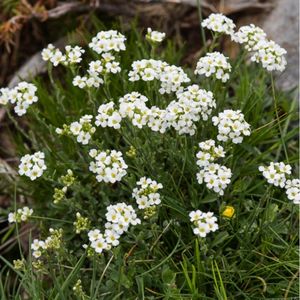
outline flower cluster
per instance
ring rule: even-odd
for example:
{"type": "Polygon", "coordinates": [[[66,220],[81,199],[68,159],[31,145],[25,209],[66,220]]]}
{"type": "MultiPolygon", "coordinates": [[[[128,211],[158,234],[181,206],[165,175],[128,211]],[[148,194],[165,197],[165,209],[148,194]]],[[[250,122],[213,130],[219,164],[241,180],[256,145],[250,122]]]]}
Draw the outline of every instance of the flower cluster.
{"type": "Polygon", "coordinates": [[[252,55],[251,60],[262,64],[263,68],[267,69],[269,71],[278,71],[282,72],[285,69],[287,62],[284,56],[287,53],[286,50],[281,47],[273,41],[271,40],[261,40],[252,48],[255,52],[253,56],[252,55]]]}
{"type": "Polygon", "coordinates": [[[33,214],[33,209],[31,209],[28,207],[24,207],[22,208],[18,208],[16,212],[12,212],[8,214],[8,222],[11,223],[19,223],[23,221],[27,221],[29,217],[33,214]]]}
{"type": "Polygon", "coordinates": [[[193,229],[194,234],[200,237],[206,237],[207,233],[214,232],[219,229],[218,228],[217,219],[214,215],[214,213],[210,212],[205,213],[199,210],[196,210],[189,213],[190,220],[193,224],[194,228],[193,229]]]}
{"type": "Polygon", "coordinates": [[[90,162],[89,170],[94,173],[97,174],[96,178],[99,183],[103,181],[107,183],[114,183],[121,180],[124,175],[128,174],[126,170],[128,167],[124,160],[120,151],[113,150],[99,151],[95,149],[90,149],[89,154],[95,161],[90,162]]]}
{"type": "Polygon", "coordinates": [[[263,67],[269,71],[280,71],[282,72],[285,68],[287,63],[284,55],[287,53],[286,50],[281,47],[272,40],[268,40],[265,32],[260,28],[252,24],[248,26],[243,26],[231,37],[234,41],[241,44],[245,44],[245,49],[253,53],[251,60],[258,63],[261,63],[263,67]]]}
{"type": "Polygon", "coordinates": [[[44,153],[40,151],[39,151],[31,155],[27,154],[21,158],[19,167],[19,171],[18,171],[20,175],[24,175],[30,178],[32,181],[40,177],[47,168],[44,161],[45,157],[44,153]]]}
{"type": "Polygon", "coordinates": [[[78,87],[82,89],[85,88],[89,88],[93,87],[97,88],[101,86],[100,85],[104,83],[103,79],[96,75],[92,74],[89,74],[85,76],[81,76],[79,75],[75,76],[72,83],[73,83],[73,85],[78,87]]]}
{"type": "Polygon", "coordinates": [[[61,188],[56,188],[54,189],[53,202],[56,204],[60,202],[65,196],[69,187],[75,182],[75,178],[72,170],[68,169],[66,175],[60,177],[59,180],[59,182],[64,186],[61,188]]]}
{"type": "Polygon", "coordinates": [[[64,124],[63,129],[59,128],[56,128],[56,133],[60,135],[72,135],[76,137],[77,142],[86,145],[88,144],[92,136],[95,132],[96,128],[92,126],[92,122],[93,116],[91,115],[85,115],[81,117],[79,121],[73,122],[68,126],[69,125],[65,125],[64,124]]]}
{"type": "Polygon", "coordinates": [[[216,144],[214,140],[209,140],[199,143],[199,146],[201,150],[196,154],[197,159],[198,157],[197,164],[200,167],[206,167],[217,159],[221,157],[225,157],[225,152],[223,147],[219,145],[220,146],[216,146],[216,144]]]}
{"type": "Polygon", "coordinates": [[[207,188],[212,190],[220,195],[224,195],[224,191],[230,182],[230,181],[232,174],[231,169],[228,168],[224,166],[219,165],[219,164],[212,163],[206,166],[197,173],[197,179],[199,184],[206,183],[207,188]]]}
{"type": "Polygon", "coordinates": [[[155,210],[155,206],[160,204],[161,202],[160,195],[158,192],[158,190],[163,188],[162,184],[158,183],[154,180],[153,180],[149,178],[143,177],[135,184],[138,186],[133,189],[132,197],[135,199],[139,209],[145,210],[149,213],[146,214],[147,217],[154,214],[154,212],[153,207],[155,210]],[[152,212],[149,214],[150,210],[152,212]]]}
{"type": "Polygon", "coordinates": [[[251,51],[255,48],[254,47],[259,41],[267,39],[266,38],[266,34],[261,28],[254,25],[255,24],[251,24],[249,25],[240,27],[238,31],[234,33],[233,37],[232,35],[232,40],[236,42],[241,44],[245,44],[245,49],[251,51]]]}
{"type": "Polygon", "coordinates": [[[231,72],[231,66],[227,59],[222,53],[218,52],[210,52],[212,53],[207,53],[206,56],[200,58],[198,62],[195,70],[195,74],[202,75],[204,74],[207,78],[212,76],[221,81],[224,82],[228,81],[229,77],[229,73],[231,72]]]}
{"type": "Polygon", "coordinates": [[[60,64],[67,66],[80,63],[82,60],[82,55],[85,51],[85,50],[78,46],[73,47],[69,45],[68,44],[65,48],[65,54],[64,54],[58,49],[53,46],[55,45],[49,44],[42,52],[42,59],[45,61],[49,61],[54,65],[52,66],[57,66],[60,64]]]}
{"type": "Polygon", "coordinates": [[[216,103],[212,93],[206,90],[200,89],[198,85],[190,85],[186,90],[182,92],[177,94],[178,101],[172,101],[168,106],[166,110],[166,115],[165,117],[170,126],[171,126],[177,131],[181,134],[187,134],[194,135],[195,133],[196,127],[194,123],[200,120],[201,116],[203,120],[207,120],[212,111],[212,109],[216,107],[216,103]]]}
{"type": "Polygon", "coordinates": [[[300,204],[300,179],[293,179],[291,180],[287,180],[285,185],[286,193],[287,196],[289,200],[293,201],[294,204],[300,204]]]}
{"type": "Polygon", "coordinates": [[[73,222],[73,226],[74,224],[76,234],[78,234],[82,232],[83,231],[87,231],[90,227],[91,223],[89,219],[86,217],[81,216],[81,215],[78,211],[76,214],[76,221],[73,222]]]}
{"type": "Polygon", "coordinates": [[[124,35],[115,30],[110,30],[106,31],[102,31],[98,32],[96,36],[91,39],[93,40],[89,43],[89,47],[98,54],[105,52],[117,51],[116,52],[122,51],[126,49],[125,44],[126,39],[124,35]]]}
{"type": "Polygon", "coordinates": [[[21,82],[15,87],[11,89],[7,88],[1,88],[0,91],[0,104],[5,105],[9,102],[12,104],[15,104],[14,110],[17,115],[20,116],[24,115],[29,107],[29,106],[38,101],[38,97],[36,95],[37,87],[33,84],[29,83],[22,81],[24,82],[21,82]]]}
{"type": "Polygon", "coordinates": [[[150,27],[149,29],[148,27],[147,32],[146,38],[151,42],[157,43],[161,43],[164,39],[166,35],[166,34],[161,32],[155,31],[153,31],[150,27]]]}
{"type": "Polygon", "coordinates": [[[191,82],[187,75],[183,70],[183,69],[174,65],[170,65],[165,62],[158,60],[149,59],[149,60],[144,59],[142,60],[132,62],[132,69],[129,73],[129,81],[136,81],[140,80],[147,81],[152,81],[155,79],[159,80],[161,84],[159,91],[162,94],[181,91],[183,89],[182,84],[189,82],[191,82]]]}
{"type": "Polygon", "coordinates": [[[47,240],[40,240],[36,239],[32,242],[31,247],[33,257],[37,258],[37,259],[41,257],[43,253],[47,251],[60,249],[62,242],[62,236],[63,232],[62,229],[55,229],[51,228],[49,229],[50,235],[45,239],[47,240]]]}
{"type": "Polygon", "coordinates": [[[212,117],[213,125],[218,127],[218,133],[217,140],[225,142],[229,140],[236,144],[242,143],[243,139],[243,136],[249,136],[251,132],[250,130],[250,126],[245,120],[243,115],[240,110],[235,111],[231,110],[225,110],[217,116],[212,117]]]}
{"type": "Polygon", "coordinates": [[[135,211],[131,205],[127,205],[124,203],[118,203],[115,205],[111,205],[107,207],[106,219],[107,221],[105,225],[105,232],[103,235],[99,229],[95,229],[88,232],[88,237],[92,247],[96,253],[101,253],[105,250],[111,249],[111,247],[119,245],[119,239],[122,234],[128,231],[130,225],[136,225],[141,223],[140,219],[138,219],[135,211]]]}
{"type": "Polygon", "coordinates": [[[278,186],[282,188],[285,187],[286,181],[286,175],[290,175],[291,173],[291,166],[282,162],[271,162],[269,166],[265,167],[266,166],[259,166],[259,170],[267,180],[268,183],[274,185],[274,186],[278,186]]]}
{"type": "Polygon", "coordinates": [[[137,92],[133,92],[128,94],[127,94],[120,98],[119,101],[119,111],[120,115],[124,118],[126,117],[130,119],[131,120],[133,125],[139,128],[141,128],[146,125],[149,117],[150,111],[148,107],[144,104],[148,101],[147,97],[144,96],[137,92]]]}
{"type": "Polygon", "coordinates": [[[111,127],[115,129],[119,129],[122,118],[119,112],[119,111],[114,109],[114,103],[112,102],[108,102],[110,103],[100,105],[99,109],[98,110],[98,115],[96,116],[96,120],[95,122],[96,126],[107,127],[111,127]]]}
{"type": "Polygon", "coordinates": [[[234,33],[235,25],[231,19],[219,13],[213,13],[215,14],[210,14],[208,18],[204,19],[201,24],[202,26],[203,27],[218,33],[222,33],[226,34],[231,35],[234,33]]]}

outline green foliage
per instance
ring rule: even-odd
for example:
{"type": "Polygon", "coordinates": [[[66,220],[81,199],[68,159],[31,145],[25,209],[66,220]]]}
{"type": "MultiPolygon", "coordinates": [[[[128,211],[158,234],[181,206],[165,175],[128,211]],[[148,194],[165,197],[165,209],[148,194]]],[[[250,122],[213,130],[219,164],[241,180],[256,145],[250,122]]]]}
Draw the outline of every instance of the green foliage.
{"type": "MultiPolygon", "coordinates": [[[[222,162],[232,169],[233,178],[223,197],[198,184],[196,178],[197,167],[195,154],[198,150],[198,143],[207,139],[216,139],[217,132],[211,121],[199,121],[195,136],[179,136],[175,131],[171,130],[162,135],[147,128],[138,129],[128,121],[123,121],[121,129],[98,128],[89,145],[79,145],[73,137],[57,136],[54,129],[78,120],[84,114],[96,115],[98,106],[103,103],[117,100],[126,93],[138,91],[149,98],[150,104],[165,108],[173,96],[158,94],[156,83],[128,82],[128,74],[132,61],[150,57],[150,48],[134,27],[127,34],[127,50],[120,55],[122,72],[109,77],[103,86],[89,94],[72,85],[75,70],[60,68],[50,75],[51,81],[41,78],[36,79],[39,101],[30,108],[27,114],[28,128],[13,134],[20,156],[42,150],[46,156],[47,172],[35,182],[21,177],[16,183],[16,193],[33,201],[34,219],[42,237],[47,236],[49,227],[64,229],[63,244],[59,250],[46,258],[41,266],[34,268],[30,253],[23,269],[17,271],[10,261],[0,255],[4,266],[1,270],[0,291],[1,299],[22,299],[27,295],[32,299],[223,299],[245,299],[296,298],[298,294],[297,274],[298,266],[298,208],[287,199],[284,191],[268,185],[258,172],[259,165],[279,160],[295,165],[299,159],[296,139],[297,129],[293,124],[297,120],[296,101],[292,93],[281,93],[273,90],[273,78],[258,65],[245,63],[244,52],[234,61],[230,81],[224,84],[202,77],[195,77],[191,69],[186,70],[193,82],[214,93],[218,105],[212,116],[226,108],[241,109],[252,128],[252,134],[241,144],[226,143],[227,156],[222,162]],[[131,194],[137,180],[143,176],[149,177],[163,184],[162,201],[157,215],[132,228],[121,239],[120,245],[101,255],[90,255],[81,245],[88,242],[86,231],[76,235],[73,225],[78,211],[83,217],[88,217],[93,227],[103,227],[106,206],[122,201],[134,205],[131,194]],[[121,150],[129,167],[129,173],[119,183],[111,184],[98,183],[88,168],[90,160],[88,152],[91,148],[121,150]],[[203,239],[197,239],[192,231],[188,213],[196,209],[215,212],[218,216],[219,230],[203,239]],[[53,203],[54,188],[62,188],[60,177],[66,174],[67,169],[72,169],[76,179],[63,200],[56,204],[53,203]],[[235,207],[234,217],[230,219],[222,217],[221,213],[225,204],[235,207]],[[136,156],[124,155],[132,147],[136,148],[136,156]],[[80,284],[76,294],[72,289],[80,278],[80,284]],[[279,116],[275,114],[275,107],[280,108],[279,116]]],[[[172,41],[168,41],[166,46],[155,53],[155,59],[162,59],[171,64],[178,64],[183,53],[172,41]]],[[[96,58],[95,54],[87,50],[89,58],[96,58]]],[[[95,31],[103,28],[96,26],[95,31]]]]}

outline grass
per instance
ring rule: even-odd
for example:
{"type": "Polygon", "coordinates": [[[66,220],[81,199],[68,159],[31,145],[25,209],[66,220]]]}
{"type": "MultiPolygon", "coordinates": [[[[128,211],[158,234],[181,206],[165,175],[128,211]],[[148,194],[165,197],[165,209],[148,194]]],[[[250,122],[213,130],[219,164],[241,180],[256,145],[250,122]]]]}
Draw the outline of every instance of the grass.
{"type": "MultiPolygon", "coordinates": [[[[47,172],[34,183],[24,177],[16,178],[3,192],[11,193],[15,189],[14,202],[22,195],[35,211],[32,221],[42,237],[46,236],[50,227],[63,229],[63,244],[59,250],[46,256],[41,267],[37,271],[32,264],[33,259],[29,253],[23,270],[15,270],[11,260],[23,256],[26,251],[18,236],[20,228],[7,226],[2,234],[2,244],[17,233],[16,246],[7,253],[1,255],[0,290],[1,299],[46,299],[223,299],[297,299],[299,294],[298,279],[298,207],[288,200],[283,190],[268,185],[258,172],[258,166],[273,161],[285,161],[293,165],[294,175],[298,173],[298,157],[296,97],[294,91],[287,93],[276,91],[272,75],[255,64],[247,64],[244,52],[231,63],[233,67],[229,83],[224,84],[202,77],[196,77],[190,67],[184,68],[192,80],[206,90],[211,90],[217,100],[217,108],[212,115],[229,108],[236,110],[241,109],[251,126],[252,134],[240,145],[225,144],[227,154],[222,163],[232,169],[233,177],[223,196],[219,196],[198,183],[195,175],[197,171],[195,154],[198,150],[198,143],[210,138],[216,139],[217,132],[211,121],[199,122],[195,136],[179,136],[173,129],[162,135],[147,128],[138,129],[125,120],[120,130],[98,128],[90,144],[84,147],[69,137],[58,137],[55,133],[55,128],[79,119],[84,114],[96,114],[99,105],[110,100],[116,101],[123,95],[132,91],[139,91],[150,99],[150,105],[166,106],[175,96],[161,95],[156,90],[157,86],[141,82],[129,83],[127,74],[133,61],[144,58],[150,58],[150,48],[135,26],[127,34],[127,51],[121,54],[122,73],[109,77],[104,87],[87,93],[72,85],[73,74],[70,69],[60,68],[50,73],[50,79],[42,77],[33,80],[38,88],[39,101],[30,108],[26,117],[26,128],[22,128],[16,119],[12,134],[19,156],[37,151],[43,151],[46,155],[47,172]],[[102,226],[107,205],[122,201],[135,205],[131,193],[136,181],[143,176],[147,176],[163,184],[162,201],[157,215],[135,227],[122,237],[120,245],[102,255],[89,255],[81,245],[87,242],[87,233],[75,234],[73,226],[76,212],[90,219],[93,227],[102,226]],[[99,183],[88,169],[89,161],[88,150],[93,147],[104,149],[119,149],[124,155],[129,171],[122,181],[114,185],[99,183]],[[216,212],[220,229],[203,239],[197,239],[192,231],[188,213],[196,209],[216,212]],[[62,187],[58,179],[68,168],[72,169],[77,179],[64,201],[58,204],[53,203],[54,187],[62,187]],[[221,216],[226,204],[235,207],[235,216],[230,219],[221,216]],[[73,286],[81,279],[83,293],[73,292],[73,286]],[[136,157],[125,156],[131,145],[136,149],[136,157]]],[[[165,60],[169,63],[178,65],[184,54],[173,41],[166,41],[167,45],[155,53],[155,58],[165,60]]],[[[29,233],[28,245],[37,234],[34,230],[29,233]]],[[[94,33],[102,29],[102,25],[95,22],[94,33]]],[[[88,51],[88,59],[95,59],[95,54],[88,51]]],[[[2,211],[2,221],[6,219],[8,211],[2,211]]],[[[87,41],[93,36],[85,33],[87,41]]]]}

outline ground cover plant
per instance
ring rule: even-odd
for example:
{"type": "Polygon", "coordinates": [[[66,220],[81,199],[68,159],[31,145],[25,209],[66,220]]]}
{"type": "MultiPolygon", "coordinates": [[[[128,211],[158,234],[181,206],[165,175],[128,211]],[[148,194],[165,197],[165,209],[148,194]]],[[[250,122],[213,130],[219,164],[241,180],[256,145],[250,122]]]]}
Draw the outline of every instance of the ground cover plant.
{"type": "Polygon", "coordinates": [[[285,69],[285,50],[269,39],[261,29],[252,25],[237,29],[231,20],[220,14],[214,14],[202,22],[202,37],[205,41],[204,29],[210,30],[213,37],[193,66],[184,68],[179,65],[182,53],[164,34],[148,28],[145,37],[133,27],[129,33],[96,25],[95,34],[87,37],[87,48],[69,45],[62,51],[50,45],[42,51],[42,58],[48,62],[48,78],[36,78],[30,83],[22,82],[13,89],[2,88],[0,100],[18,131],[13,133],[20,156],[19,176],[10,187],[15,200],[12,209],[4,217],[11,225],[5,229],[4,241],[14,234],[19,237],[20,228],[26,221],[38,228],[29,233],[29,255],[25,256],[23,247],[18,237],[18,256],[12,261],[1,255],[1,299],[168,299],[296,299],[298,292],[298,208],[299,200],[298,158],[296,101],[292,94],[275,91],[274,74],[285,69]],[[241,45],[241,53],[232,60],[219,51],[219,43],[224,35],[241,45]],[[19,127],[17,115],[27,119],[27,128],[19,127]],[[20,194],[27,200],[23,205],[16,201],[20,194]]]}

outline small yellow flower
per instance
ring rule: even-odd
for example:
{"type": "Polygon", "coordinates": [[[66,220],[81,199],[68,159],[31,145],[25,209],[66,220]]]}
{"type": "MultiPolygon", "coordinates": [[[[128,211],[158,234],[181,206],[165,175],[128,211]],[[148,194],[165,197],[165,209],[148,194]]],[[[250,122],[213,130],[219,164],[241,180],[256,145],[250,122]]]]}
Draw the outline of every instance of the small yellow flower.
{"type": "Polygon", "coordinates": [[[226,206],[223,212],[222,211],[222,216],[229,218],[232,218],[235,212],[235,211],[234,207],[230,206],[226,206]]]}

